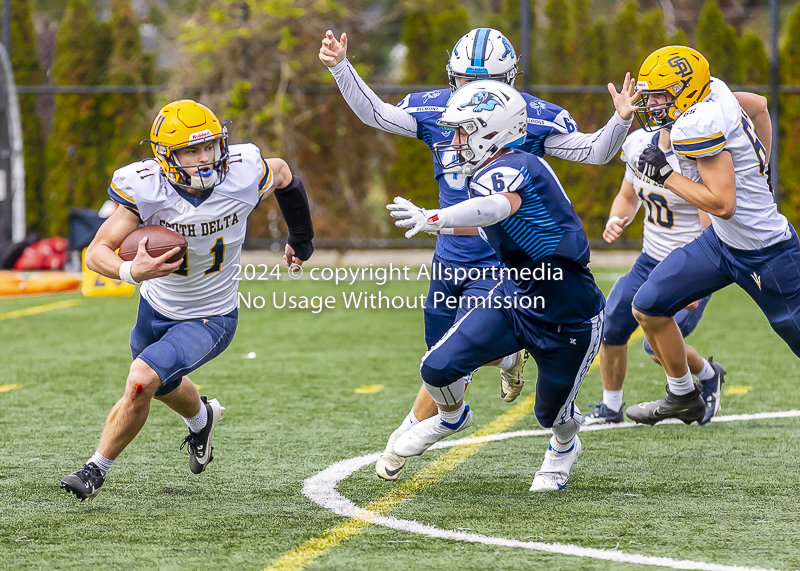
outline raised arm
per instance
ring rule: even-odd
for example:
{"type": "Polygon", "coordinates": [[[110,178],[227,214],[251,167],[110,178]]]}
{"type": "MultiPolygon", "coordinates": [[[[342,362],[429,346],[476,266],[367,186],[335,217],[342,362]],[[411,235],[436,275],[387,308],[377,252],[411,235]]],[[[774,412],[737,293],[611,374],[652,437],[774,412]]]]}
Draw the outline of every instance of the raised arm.
{"type": "Polygon", "coordinates": [[[345,32],[337,42],[332,32],[328,30],[322,44],[319,54],[319,58],[332,74],[345,100],[362,122],[369,126],[399,135],[416,138],[417,134],[417,122],[415,118],[404,110],[382,101],[360,77],[354,68],[346,58],[347,38],[345,32]]]}
{"type": "Polygon", "coordinates": [[[626,74],[621,93],[617,93],[613,84],[609,83],[608,88],[615,106],[615,112],[607,124],[594,133],[569,132],[551,134],[545,141],[545,152],[550,155],[567,160],[589,164],[604,164],[617,154],[625,139],[632,122],[634,112],[636,108],[635,103],[638,94],[635,90],[635,82],[631,79],[630,74],[626,74]]]}

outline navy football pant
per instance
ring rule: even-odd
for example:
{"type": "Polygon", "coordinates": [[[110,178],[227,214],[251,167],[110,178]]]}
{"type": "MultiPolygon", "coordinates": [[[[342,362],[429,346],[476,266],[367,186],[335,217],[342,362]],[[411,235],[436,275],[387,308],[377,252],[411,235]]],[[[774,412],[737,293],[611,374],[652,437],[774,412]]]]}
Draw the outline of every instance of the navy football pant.
{"type": "Polygon", "coordinates": [[[768,319],[771,326],[800,358],[800,241],[794,229],[789,239],[760,250],[740,250],[729,247],[720,240],[710,225],[697,239],[685,246],[675,250],[656,267],[634,298],[633,307],[644,314],[654,316],[673,316],[686,305],[735,282],[751,296],[768,319]]]}
{"type": "MultiPolygon", "coordinates": [[[[630,337],[639,325],[632,313],[632,304],[634,297],[639,289],[647,280],[652,271],[657,267],[660,262],[642,252],[629,271],[617,280],[608,296],[605,314],[605,321],[603,337],[603,344],[617,346],[627,344],[630,337]]],[[[684,338],[694,331],[699,323],[710,297],[706,296],[702,299],[698,308],[690,311],[682,309],[674,316],[684,338]]],[[[653,351],[645,338],[643,345],[646,353],[653,356],[653,351]]]]}
{"type": "Polygon", "coordinates": [[[529,351],[538,368],[536,391],[535,414],[540,424],[547,428],[566,422],[572,418],[575,396],[599,348],[602,336],[603,314],[596,316],[589,325],[561,326],[536,321],[526,317],[511,309],[475,308],[469,310],[423,358],[421,369],[422,378],[426,384],[443,391],[443,399],[447,400],[446,387],[484,364],[525,348],[529,351]]]}
{"type": "Polygon", "coordinates": [[[162,384],[154,396],[162,396],[174,390],[180,385],[182,378],[222,353],[232,341],[238,322],[238,309],[224,316],[212,316],[204,319],[172,320],[155,311],[143,297],[140,301],[136,324],[131,331],[130,346],[133,360],[139,358],[149,365],[158,375],[162,384]]]}
{"type": "MultiPolygon", "coordinates": [[[[465,304],[458,305],[458,301],[463,297],[485,297],[497,285],[498,281],[494,279],[463,279],[455,281],[451,279],[440,279],[431,279],[424,312],[425,340],[428,348],[436,344],[453,325],[459,319],[468,311],[469,307],[465,304]],[[448,302],[441,299],[448,300],[453,307],[448,307],[448,302]]],[[[439,267],[454,270],[458,268],[469,271],[470,267],[445,261],[434,254],[432,265],[437,265],[437,273],[439,267]]],[[[487,272],[486,276],[491,276],[491,272],[487,272]]]]}

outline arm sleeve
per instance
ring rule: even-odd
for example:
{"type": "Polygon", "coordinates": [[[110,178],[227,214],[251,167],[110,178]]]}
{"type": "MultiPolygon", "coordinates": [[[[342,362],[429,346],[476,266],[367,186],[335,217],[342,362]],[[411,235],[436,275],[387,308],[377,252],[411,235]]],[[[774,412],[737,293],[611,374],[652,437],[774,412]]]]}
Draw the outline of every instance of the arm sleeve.
{"type": "Polygon", "coordinates": [[[489,196],[482,196],[470,199],[440,210],[437,215],[443,222],[443,226],[449,228],[480,227],[491,226],[511,216],[511,204],[509,200],[499,194],[493,194],[489,196]]]}
{"type": "Polygon", "coordinates": [[[314,236],[313,224],[307,195],[300,177],[294,176],[290,185],[282,188],[277,188],[274,193],[280,209],[289,230],[288,244],[295,250],[295,254],[299,259],[306,261],[310,258],[314,250],[312,243],[314,236]]]}
{"type": "Polygon", "coordinates": [[[549,155],[571,161],[589,164],[606,164],[620,150],[632,122],[632,118],[626,121],[615,111],[608,123],[599,130],[590,134],[578,132],[554,133],[548,136],[545,141],[545,152],[549,155]]]}
{"type": "Polygon", "coordinates": [[[382,101],[360,77],[349,61],[346,59],[329,69],[335,80],[345,100],[362,122],[369,126],[395,134],[413,138],[417,138],[417,122],[415,118],[404,110],[382,101]]]}

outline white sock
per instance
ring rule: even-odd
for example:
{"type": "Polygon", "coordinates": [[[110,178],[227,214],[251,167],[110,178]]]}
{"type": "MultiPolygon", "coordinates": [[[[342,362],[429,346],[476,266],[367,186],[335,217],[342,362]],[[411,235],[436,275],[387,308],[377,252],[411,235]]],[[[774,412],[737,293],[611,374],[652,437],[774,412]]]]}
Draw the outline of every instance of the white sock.
{"type": "Polygon", "coordinates": [[[419,422],[414,413],[412,409],[405,418],[401,424],[399,428],[403,434],[419,422]]]}
{"type": "Polygon", "coordinates": [[[609,390],[603,389],[603,404],[608,408],[615,412],[619,411],[623,403],[623,390],[609,390]]]}
{"type": "Polygon", "coordinates": [[[449,424],[456,424],[460,421],[463,414],[465,410],[465,405],[463,401],[460,406],[457,410],[448,412],[440,410],[440,420],[449,424]]]}
{"type": "Polygon", "coordinates": [[[691,372],[689,370],[683,377],[675,378],[667,376],[667,380],[670,392],[675,395],[685,395],[695,390],[695,387],[691,372]]]}
{"type": "Polygon", "coordinates": [[[715,376],[716,372],[707,359],[703,359],[703,368],[696,376],[699,381],[705,381],[710,379],[715,376]]]}
{"type": "Polygon", "coordinates": [[[196,415],[191,418],[182,417],[192,433],[199,433],[206,425],[208,421],[208,415],[207,406],[201,402],[200,411],[196,415]]]}
{"type": "Polygon", "coordinates": [[[562,453],[566,452],[573,446],[574,436],[567,442],[561,445],[553,434],[550,440],[550,446],[554,451],[562,453]]]}
{"type": "Polygon", "coordinates": [[[114,464],[114,460],[107,459],[101,454],[97,451],[96,451],[87,462],[88,463],[90,462],[95,464],[101,471],[104,477],[114,464]]]}
{"type": "Polygon", "coordinates": [[[506,370],[510,368],[515,365],[516,361],[516,357],[517,353],[513,353],[506,356],[501,361],[496,367],[502,370],[506,370]]]}

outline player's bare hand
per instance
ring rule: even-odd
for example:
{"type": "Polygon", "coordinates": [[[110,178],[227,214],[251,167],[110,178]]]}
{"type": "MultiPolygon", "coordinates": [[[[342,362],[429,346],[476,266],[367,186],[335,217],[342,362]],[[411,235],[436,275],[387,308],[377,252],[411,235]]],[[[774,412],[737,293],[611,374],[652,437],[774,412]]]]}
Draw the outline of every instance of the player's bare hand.
{"type": "Polygon", "coordinates": [[[609,83],[607,87],[613,101],[616,110],[622,119],[627,120],[631,119],[634,113],[638,108],[636,104],[641,92],[636,89],[636,82],[631,78],[630,73],[626,73],[625,79],[622,88],[621,92],[618,93],[613,83],[609,83]]]}
{"type": "Polygon", "coordinates": [[[286,244],[285,249],[284,259],[286,263],[288,269],[293,272],[297,271],[302,265],[303,261],[295,255],[295,250],[288,244],[286,244]]]}
{"type": "Polygon", "coordinates": [[[148,238],[145,236],[139,241],[137,253],[132,262],[131,269],[131,277],[138,282],[149,279],[167,276],[180,267],[182,260],[172,263],[167,263],[167,260],[181,250],[177,246],[159,257],[151,257],[146,249],[146,245],[148,238]]]}
{"type": "Polygon", "coordinates": [[[621,219],[610,222],[606,227],[603,233],[603,238],[608,244],[612,243],[621,236],[622,233],[630,218],[626,216],[621,219]]]}
{"type": "Polygon", "coordinates": [[[340,39],[337,41],[332,31],[328,30],[320,48],[319,57],[323,64],[329,67],[333,67],[340,63],[345,59],[347,50],[347,38],[346,33],[342,33],[340,39]]]}
{"type": "Polygon", "coordinates": [[[702,300],[696,300],[698,301],[693,302],[685,307],[684,309],[688,311],[692,311],[697,309],[699,307],[702,300]]]}

